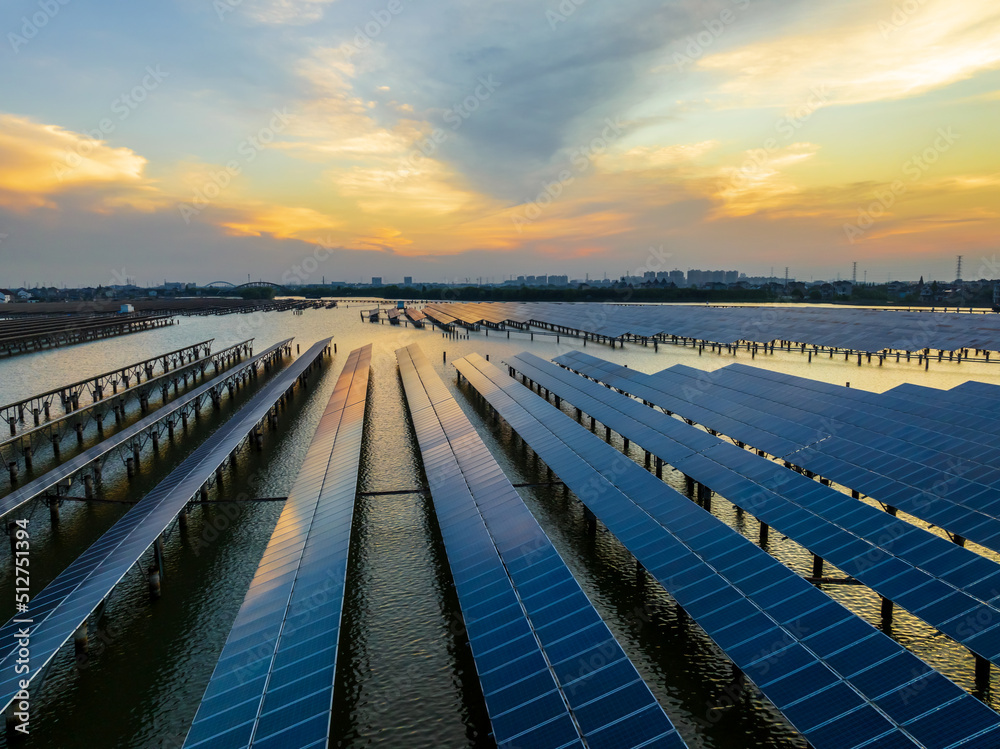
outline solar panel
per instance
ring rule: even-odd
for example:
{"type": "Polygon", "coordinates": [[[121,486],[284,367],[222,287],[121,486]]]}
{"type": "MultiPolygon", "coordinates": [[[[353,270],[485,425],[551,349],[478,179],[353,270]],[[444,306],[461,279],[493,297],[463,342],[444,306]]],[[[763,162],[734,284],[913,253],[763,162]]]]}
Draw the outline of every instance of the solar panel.
{"type": "Polygon", "coordinates": [[[1000,656],[1000,607],[989,602],[1000,588],[1000,565],[885,513],[711,435],[711,445],[692,451],[687,439],[703,443],[706,436],[701,431],[541,359],[527,352],[505,362],[532,380],[721,495],[900,605],[962,644],[974,643],[980,656],[992,660],[1000,656]],[[964,616],[980,614],[997,623],[983,629],[997,629],[990,638],[965,624],[964,616]]]}
{"type": "MultiPolygon", "coordinates": [[[[635,372],[577,352],[556,359],[560,363],[626,391],[635,396],[865,494],[992,549],[1000,551],[1000,502],[996,501],[995,489],[1000,486],[1000,475],[993,466],[957,464],[944,451],[928,448],[920,454],[903,440],[878,434],[885,424],[881,418],[869,418],[867,405],[844,423],[828,413],[795,406],[796,394],[775,384],[789,381],[787,374],[768,382],[744,383],[741,393],[727,387],[738,379],[745,380],[735,365],[710,373],[679,366],[652,376],[635,372]],[[922,462],[887,452],[879,446],[918,457],[922,462]]],[[[927,440],[949,450],[947,439],[939,435],[927,440]]]]}
{"type": "Polygon", "coordinates": [[[350,352],[229,635],[185,741],[184,747],[245,747],[326,745],[329,740],[330,718],[350,542],[372,350],[369,345],[350,352]]]}
{"type": "Polygon", "coordinates": [[[617,339],[626,336],[645,338],[664,336],[731,344],[749,340],[764,343],[781,340],[794,341],[851,351],[879,352],[885,350],[917,351],[927,347],[948,351],[964,348],[1000,350],[1000,320],[995,316],[892,310],[771,307],[763,315],[760,307],[709,307],[701,305],[623,305],[588,303],[489,303],[431,303],[425,309],[430,316],[442,315],[469,324],[517,325],[534,324],[574,333],[617,339]]]}
{"type": "Polygon", "coordinates": [[[498,745],[607,747],[646,746],[680,747],[685,745],[622,649],[418,346],[397,350],[398,363],[448,557],[495,736],[498,745]]]}
{"type": "Polygon", "coordinates": [[[0,517],[14,510],[115,449],[126,444],[160,421],[180,411],[237,373],[247,370],[290,343],[291,338],[276,344],[193,389],[97,444],[73,457],[0,499],[0,517]]]}
{"type": "Polygon", "coordinates": [[[456,367],[647,569],[814,746],[860,746],[893,738],[920,744],[913,726],[932,714],[955,730],[939,745],[951,745],[987,732],[1000,732],[1000,717],[900,646],[864,622],[736,532],[623,456],[614,448],[474,354],[456,362],[456,367]],[[916,685],[935,693],[936,710],[928,708],[917,718],[890,701],[916,685]],[[838,658],[850,648],[862,648],[870,655],[881,652],[905,665],[905,670],[880,671],[880,680],[868,680],[866,672],[877,661],[838,658]],[[969,708],[983,725],[952,725],[946,714],[969,708]],[[825,729],[834,723],[851,728],[831,733],[825,729]]]}
{"type": "Polygon", "coordinates": [[[5,710],[14,699],[22,679],[32,680],[42,672],[57,652],[164,531],[215,470],[265,416],[275,402],[320,356],[331,339],[326,339],[315,344],[305,353],[263,386],[244,406],[105,533],[82,555],[31,600],[28,610],[14,618],[31,619],[30,632],[32,647],[30,673],[18,676],[14,668],[18,650],[14,633],[23,626],[12,619],[0,629],[1,641],[13,644],[0,659],[0,704],[5,710]]]}

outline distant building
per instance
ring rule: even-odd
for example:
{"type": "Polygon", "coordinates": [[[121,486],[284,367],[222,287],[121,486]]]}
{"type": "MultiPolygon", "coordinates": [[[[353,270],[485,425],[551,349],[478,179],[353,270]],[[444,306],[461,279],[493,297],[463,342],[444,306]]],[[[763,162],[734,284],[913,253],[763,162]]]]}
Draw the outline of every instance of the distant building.
{"type": "MultiPolygon", "coordinates": [[[[839,296],[851,296],[853,289],[853,285],[852,281],[840,280],[832,283],[835,294],[839,296]]],[[[901,290],[904,294],[908,289],[909,284],[906,284],[906,288],[901,290]]]]}
{"type": "Polygon", "coordinates": [[[413,281],[412,280],[412,276],[404,276],[404,278],[403,282],[406,287],[412,286],[413,281]]]}
{"type": "Polygon", "coordinates": [[[373,286],[382,286],[383,284],[382,277],[372,277],[371,284],[373,286]]]}
{"type": "Polygon", "coordinates": [[[0,303],[9,303],[13,301],[13,297],[12,293],[8,290],[4,289],[0,289],[0,303]]]}
{"type": "Polygon", "coordinates": [[[549,275],[548,278],[548,284],[555,286],[564,286],[568,285],[569,281],[568,275],[549,275]]]}

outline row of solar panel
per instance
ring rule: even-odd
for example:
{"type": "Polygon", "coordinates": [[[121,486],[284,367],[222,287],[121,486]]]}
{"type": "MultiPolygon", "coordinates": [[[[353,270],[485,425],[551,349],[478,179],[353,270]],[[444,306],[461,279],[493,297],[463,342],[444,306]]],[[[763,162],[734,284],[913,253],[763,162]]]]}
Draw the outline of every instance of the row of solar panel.
{"type": "Polygon", "coordinates": [[[585,303],[501,303],[435,303],[427,306],[428,315],[445,314],[471,324],[487,321],[500,325],[506,322],[548,324],[611,338],[629,335],[648,338],[659,335],[672,335],[693,339],[731,343],[751,339],[761,342],[787,340],[860,351],[915,350],[927,347],[948,351],[969,348],[997,351],[1000,347],[1000,323],[993,317],[926,312],[885,311],[864,309],[830,309],[770,308],[766,320],[761,318],[759,309],[752,307],[725,308],[681,305],[635,307],[585,303]]]}
{"type": "Polygon", "coordinates": [[[624,436],[796,541],[985,658],[1000,661],[1000,607],[994,601],[1000,597],[1000,565],[908,523],[659,412],[527,353],[508,359],[507,364],[624,436]],[[968,619],[992,623],[974,629],[967,626],[968,619]]]}
{"type": "Polygon", "coordinates": [[[677,393],[689,402],[688,408],[711,412],[770,435],[768,452],[787,459],[798,449],[829,439],[846,441],[865,449],[871,465],[885,475],[913,486],[953,482],[950,495],[960,498],[976,497],[993,484],[1000,484],[1000,474],[994,466],[1000,451],[936,431],[921,428],[912,418],[889,419],[870,405],[823,404],[824,396],[813,397],[807,391],[773,383],[768,380],[743,375],[741,370],[728,367],[711,374],[710,381],[694,387],[695,380],[704,380],[704,373],[687,367],[675,367],[644,379],[664,392],[677,393]]]}
{"type": "Polygon", "coordinates": [[[995,500],[985,487],[979,487],[968,496],[958,489],[958,477],[939,480],[929,487],[884,474],[889,469],[912,476],[927,478],[919,468],[841,435],[827,436],[813,434],[813,440],[793,431],[802,428],[801,424],[769,415],[770,405],[753,412],[746,405],[727,397],[724,389],[705,383],[705,373],[700,373],[684,381],[667,382],[664,377],[647,375],[614,365],[575,351],[556,360],[582,374],[594,377],[644,400],[771,454],[784,456],[788,461],[992,549],[1000,550],[1000,520],[984,510],[995,510],[995,500]],[[765,428],[756,425],[762,418],[771,420],[765,428]],[[740,421],[734,414],[755,422],[740,421]]]}
{"type": "Polygon", "coordinates": [[[475,355],[456,361],[456,367],[718,644],[815,746],[992,746],[1000,736],[1000,717],[880,632],[868,625],[724,524],[632,462],[558,410],[475,355]]]}
{"type": "Polygon", "coordinates": [[[371,345],[351,351],[338,379],[281,514],[222,651],[185,742],[184,747],[302,747],[327,745],[352,525],[371,358],[371,345]]]}
{"type": "Polygon", "coordinates": [[[125,445],[161,420],[183,409],[195,399],[200,398],[236,373],[247,370],[259,361],[289,344],[292,339],[287,339],[193,389],[95,445],[80,453],[8,494],[0,499],[0,517],[16,509],[40,494],[46,491],[77,471],[89,465],[121,445],[125,445]]]}
{"type": "Polygon", "coordinates": [[[319,342],[260,389],[247,404],[200,446],[86,551],[31,600],[28,610],[18,617],[33,620],[30,631],[32,645],[31,670],[27,675],[18,675],[14,667],[18,649],[14,633],[23,626],[12,619],[0,629],[0,637],[6,644],[0,663],[0,709],[4,709],[13,701],[23,679],[33,680],[43,671],[59,649],[108,595],[129,570],[153,544],[215,470],[265,415],[275,402],[321,354],[328,344],[329,339],[319,342]]]}
{"type": "Polygon", "coordinates": [[[684,746],[678,734],[566,566],[472,426],[417,346],[397,351],[400,370],[473,651],[497,742],[528,746],[586,745],[591,747],[684,746]]]}
{"type": "MultiPolygon", "coordinates": [[[[793,417],[800,426],[813,419],[820,424],[813,441],[799,441],[795,449],[779,455],[789,461],[895,506],[927,507],[942,498],[948,503],[944,508],[960,519],[962,529],[975,534],[975,540],[988,546],[999,542],[997,517],[1000,513],[1000,500],[995,496],[1000,477],[991,456],[983,457],[983,448],[939,432],[926,432],[925,447],[910,446],[905,439],[883,436],[886,422],[871,405],[810,414],[806,408],[793,409],[787,402],[795,398],[789,387],[776,387],[770,378],[744,374],[748,370],[758,374],[759,369],[739,367],[719,370],[718,384],[704,391],[711,396],[712,408],[733,417],[735,408],[742,408],[741,418],[755,421],[750,426],[773,434],[793,417]],[[756,417],[747,416],[745,410],[758,412],[756,417]],[[867,427],[860,427],[859,421],[867,421],[867,427]]],[[[908,429],[904,420],[893,429],[894,434],[903,436],[910,432],[919,440],[918,428],[908,429]]],[[[675,368],[678,373],[693,375],[693,371],[675,368]]],[[[940,516],[926,520],[938,523],[940,516]]]]}
{"type": "MultiPolygon", "coordinates": [[[[732,364],[713,373],[708,379],[711,384],[772,399],[777,392],[785,393],[799,409],[811,411],[815,417],[829,417],[876,433],[901,437],[905,442],[935,448],[939,451],[954,452],[956,458],[989,464],[1000,455],[1000,438],[997,434],[997,425],[987,418],[978,419],[981,423],[969,427],[958,424],[949,415],[955,413],[948,409],[926,407],[914,410],[912,402],[883,394],[808,380],[741,364],[732,364]]],[[[672,374],[685,374],[691,377],[704,376],[701,371],[682,366],[675,366],[654,376],[670,378],[672,374]]]]}

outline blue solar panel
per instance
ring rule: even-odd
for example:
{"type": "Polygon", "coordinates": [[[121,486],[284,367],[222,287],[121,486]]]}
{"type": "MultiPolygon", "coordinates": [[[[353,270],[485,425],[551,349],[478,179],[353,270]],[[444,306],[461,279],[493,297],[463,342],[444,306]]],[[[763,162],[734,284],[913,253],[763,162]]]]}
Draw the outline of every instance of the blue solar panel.
{"type": "Polygon", "coordinates": [[[679,469],[851,575],[966,646],[977,643],[975,652],[988,660],[998,655],[992,640],[980,637],[978,630],[966,626],[961,616],[982,606],[1000,637],[1000,607],[988,602],[997,592],[991,592],[988,598],[979,598],[964,587],[981,580],[995,583],[1000,577],[1000,565],[885,513],[858,502],[761,457],[714,437],[715,445],[694,456],[686,454],[675,464],[676,442],[661,438],[666,431],[682,442],[685,432],[702,435],[698,430],[617,393],[609,393],[599,385],[528,353],[509,358],[508,365],[679,469]]]}
{"type": "MultiPolygon", "coordinates": [[[[329,343],[328,339],[317,343],[257,392],[253,398],[105,533],[82,555],[31,600],[28,611],[18,616],[32,619],[31,631],[32,655],[29,675],[17,675],[14,670],[17,648],[14,632],[23,625],[10,621],[0,631],[4,643],[15,643],[0,660],[3,676],[0,680],[0,701],[5,709],[13,700],[23,678],[33,679],[41,673],[57,652],[176,517],[190,499],[260,420],[264,418],[274,403],[318,358],[329,343]]],[[[270,349],[257,356],[266,356],[270,349]]]]}
{"type": "Polygon", "coordinates": [[[595,746],[684,746],[682,740],[536,521],[489,453],[484,443],[418,347],[397,350],[397,359],[474,656],[498,744],[537,746],[587,745],[595,746]],[[601,663],[615,666],[598,670],[588,665],[599,654],[601,663]],[[519,664],[531,662],[530,687],[519,664]],[[553,732],[556,725],[566,727],[565,731],[553,732]]]}
{"type": "MultiPolygon", "coordinates": [[[[939,704],[971,707],[988,724],[1000,723],[1000,717],[897,644],[868,625],[734,531],[630,461],[623,462],[617,450],[475,355],[456,361],[456,367],[602,521],[742,669],[757,676],[759,688],[786,714],[796,713],[795,723],[814,746],[858,746],[877,736],[910,735],[901,714],[873,711],[878,720],[855,733],[827,734],[823,727],[869,707],[871,701],[887,692],[918,687],[938,692],[939,704]],[[870,685],[851,676],[857,665],[825,659],[862,642],[909,663],[909,671],[886,674],[887,683],[870,685]],[[792,709],[804,696],[842,683],[859,698],[832,699],[844,712],[815,721],[811,718],[820,708],[804,711],[801,716],[792,709]],[[648,530],[660,528],[661,537],[655,562],[649,554],[648,530]],[[787,660],[788,669],[775,654],[795,646],[796,657],[787,660]],[[763,676],[755,665],[774,661],[763,676]],[[632,545],[640,536],[647,541],[641,549],[632,545]],[[858,736],[858,745],[845,740],[844,736],[858,736]],[[722,593],[728,586],[738,597],[722,593]],[[533,421],[531,430],[521,426],[533,421]]],[[[954,742],[975,735],[962,725],[954,725],[954,742]]],[[[944,707],[934,714],[950,725],[944,707]]]]}
{"type": "Polygon", "coordinates": [[[227,746],[305,746],[328,741],[337,653],[371,358],[371,345],[351,351],[318,426],[298,475],[227,640],[185,742],[186,747],[215,747],[223,740],[227,746]]]}
{"type": "MultiPolygon", "coordinates": [[[[800,379],[768,372],[767,378],[746,375],[766,370],[735,364],[712,373],[712,382],[706,385],[703,372],[679,366],[652,376],[614,365],[575,351],[556,360],[581,373],[594,375],[639,397],[851,488],[1000,552],[1000,507],[993,484],[1000,486],[1000,473],[992,465],[970,468],[969,460],[959,463],[939,450],[933,453],[942,459],[949,470],[935,469],[877,448],[884,436],[873,431],[884,427],[885,418],[868,419],[869,402],[844,422],[844,408],[825,413],[810,395],[808,407],[792,408],[789,387],[800,379]],[[738,403],[754,403],[753,418],[742,420],[731,418],[738,403]],[[736,381],[747,392],[733,391],[736,381]],[[819,426],[803,427],[807,421],[819,426]],[[790,385],[776,391],[778,384],[790,385]]],[[[904,452],[908,442],[895,438],[890,442],[894,452],[904,452]]],[[[928,442],[939,447],[945,438],[931,434],[928,442]]],[[[960,452],[967,455],[969,442],[963,442],[960,452]]],[[[818,384],[823,391],[837,386],[818,384]]],[[[842,387],[842,392],[864,392],[842,387]]]]}
{"type": "Polygon", "coordinates": [[[758,307],[717,307],[674,305],[615,305],[591,303],[543,303],[431,303],[423,309],[428,316],[449,323],[457,320],[465,325],[524,326],[533,324],[580,335],[617,339],[629,336],[644,338],[673,336],[677,338],[732,344],[749,340],[765,343],[782,340],[796,341],[854,351],[913,350],[916,341],[931,348],[953,351],[960,348],[1000,350],[1000,323],[995,316],[969,315],[892,310],[771,307],[763,317],[758,307]]]}

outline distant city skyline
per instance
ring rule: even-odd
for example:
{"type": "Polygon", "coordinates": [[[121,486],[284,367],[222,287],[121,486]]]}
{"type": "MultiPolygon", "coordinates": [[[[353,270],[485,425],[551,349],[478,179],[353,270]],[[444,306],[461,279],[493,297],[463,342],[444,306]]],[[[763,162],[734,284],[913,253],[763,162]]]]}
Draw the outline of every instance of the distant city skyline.
{"type": "MultiPolygon", "coordinates": [[[[790,273],[786,276],[771,273],[758,275],[736,270],[714,269],[698,269],[659,271],[636,269],[636,273],[597,276],[589,274],[579,277],[566,274],[508,274],[504,277],[482,276],[472,277],[434,278],[386,276],[327,278],[324,274],[317,278],[296,276],[283,279],[270,278],[248,274],[246,279],[180,280],[145,280],[119,274],[109,283],[90,284],[6,283],[0,277],[0,289],[64,288],[129,287],[182,291],[186,288],[265,282],[288,286],[356,285],[362,286],[477,285],[501,286],[536,285],[573,286],[585,283],[597,284],[625,282],[648,282],[671,283],[679,287],[700,287],[709,283],[733,284],[796,283],[804,284],[850,282],[855,280],[839,273],[832,277],[814,277],[802,278],[790,273]]],[[[933,282],[949,284],[958,279],[919,275],[914,278],[897,278],[888,273],[886,278],[869,280],[867,273],[858,272],[856,283],[874,285],[897,282],[914,284],[921,280],[929,284],[933,282]]],[[[984,271],[997,270],[993,275],[966,277],[963,281],[1000,280],[1000,269],[984,267],[984,271]]]]}

